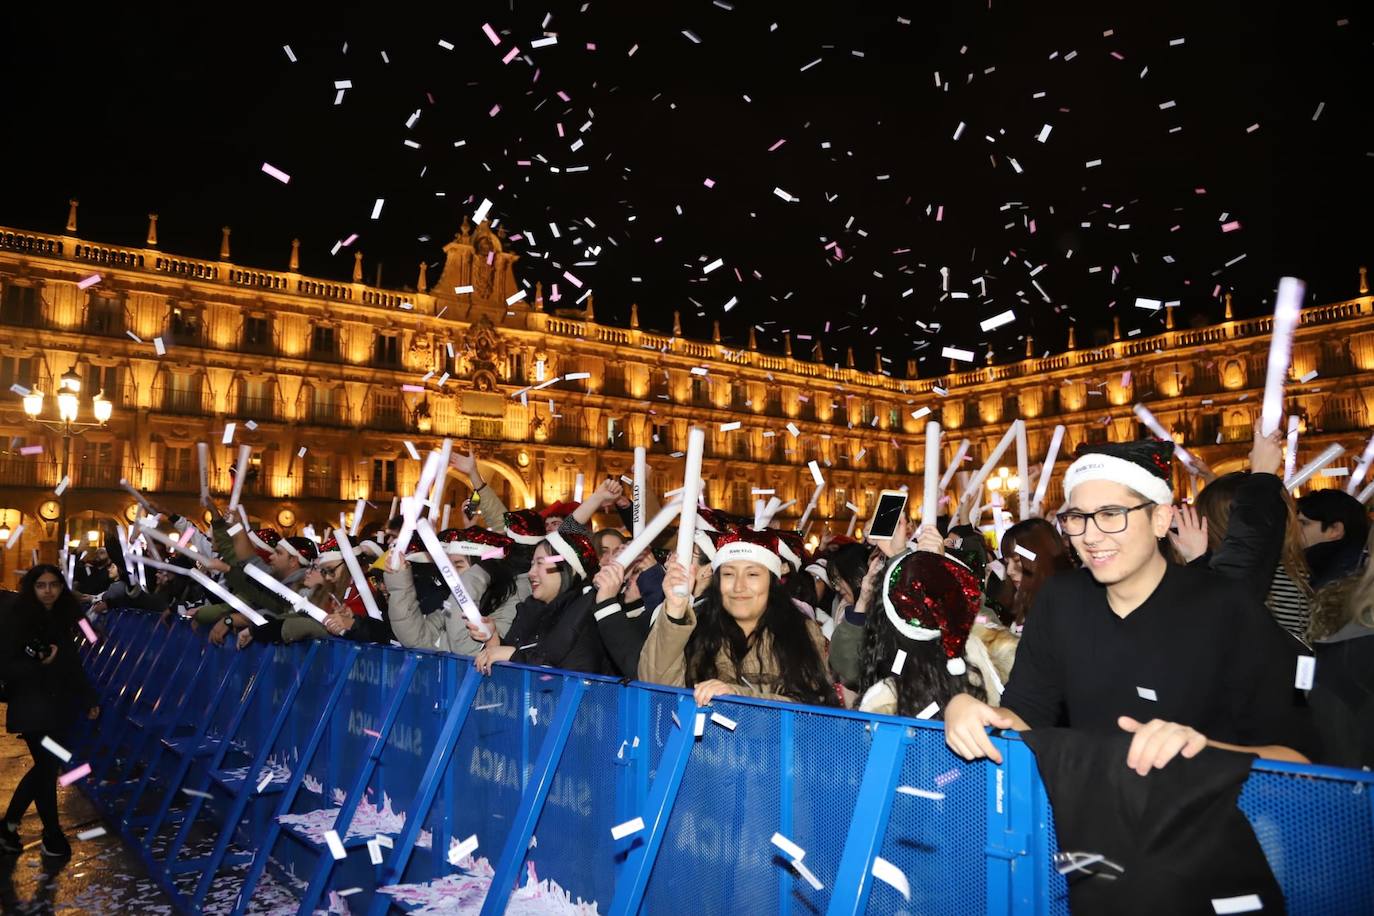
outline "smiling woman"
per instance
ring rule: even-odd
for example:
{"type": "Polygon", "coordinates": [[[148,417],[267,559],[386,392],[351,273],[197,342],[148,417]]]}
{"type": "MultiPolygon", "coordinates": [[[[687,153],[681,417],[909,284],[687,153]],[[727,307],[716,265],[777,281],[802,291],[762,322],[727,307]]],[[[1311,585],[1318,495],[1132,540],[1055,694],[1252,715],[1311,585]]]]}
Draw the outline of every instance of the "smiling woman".
{"type": "Polygon", "coordinates": [[[779,580],[782,568],[776,532],[744,529],[719,536],[712,565],[715,573],[699,605],[694,608],[686,596],[688,573],[672,558],[664,584],[665,611],[651,629],[640,658],[639,673],[641,680],[694,688],[699,705],[721,695],[740,695],[837,706],[838,699],[825,667],[826,642],[817,624],[800,614],[779,580]]]}

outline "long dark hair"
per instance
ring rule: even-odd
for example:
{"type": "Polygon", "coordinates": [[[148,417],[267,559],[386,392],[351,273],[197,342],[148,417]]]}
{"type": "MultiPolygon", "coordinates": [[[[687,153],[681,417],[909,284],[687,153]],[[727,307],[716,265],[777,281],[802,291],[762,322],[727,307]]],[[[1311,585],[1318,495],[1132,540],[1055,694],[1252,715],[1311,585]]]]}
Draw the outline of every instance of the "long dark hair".
{"type": "Polygon", "coordinates": [[[477,565],[488,574],[489,582],[479,601],[480,612],[485,616],[489,616],[502,606],[516,590],[517,586],[516,574],[507,558],[492,558],[478,561],[477,565]]]}
{"type": "Polygon", "coordinates": [[[1022,571],[1022,579],[1011,602],[1012,618],[1015,623],[1023,625],[1038,591],[1051,576],[1074,568],[1068,547],[1063,537],[1053,524],[1041,518],[1030,518],[1012,525],[1003,535],[1001,553],[1006,562],[1014,556],[1018,558],[1022,571]],[[1017,544],[1034,556],[1034,560],[1015,553],[1017,544]]]}
{"type": "Polygon", "coordinates": [[[862,647],[860,653],[860,674],[859,693],[861,697],[874,685],[889,677],[893,677],[898,715],[915,717],[932,702],[938,703],[939,710],[933,718],[942,719],[943,711],[951,699],[961,693],[967,693],[982,701],[987,699],[984,688],[974,684],[967,674],[954,676],[948,672],[942,640],[937,639],[923,642],[900,638],[878,598],[865,619],[862,647]],[[892,675],[893,664],[900,648],[908,652],[901,675],[892,675]]]}
{"type": "Polygon", "coordinates": [[[820,705],[836,706],[838,701],[825,666],[808,633],[806,619],[793,603],[786,589],[777,577],[771,575],[766,607],[753,633],[746,637],[739,625],[725,609],[717,570],[696,611],[697,623],[685,647],[687,687],[719,677],[716,665],[717,655],[723,650],[727,652],[738,671],[744,659],[765,633],[769,635],[773,666],[779,673],[780,683],[776,692],[795,701],[820,705]]]}
{"type": "Polygon", "coordinates": [[[577,575],[568,562],[562,560],[562,555],[545,539],[535,546],[531,554],[531,568],[536,561],[538,548],[542,546],[547,548],[546,556],[557,558],[562,562],[551,564],[557,571],[559,578],[559,591],[556,597],[560,597],[573,589],[581,586],[585,581],[583,577],[577,575]]]}
{"type": "Polygon", "coordinates": [[[72,621],[81,615],[80,606],[61,569],[51,564],[36,564],[30,568],[20,581],[15,609],[27,614],[55,614],[72,621]],[[55,575],[61,583],[61,593],[51,609],[45,609],[37,597],[36,590],[37,579],[48,573],[55,575]]]}
{"type": "Polygon", "coordinates": [[[840,582],[847,583],[856,599],[861,592],[863,580],[867,572],[870,554],[870,549],[857,543],[843,545],[832,552],[828,560],[827,569],[828,581],[832,588],[836,588],[840,582]]]}

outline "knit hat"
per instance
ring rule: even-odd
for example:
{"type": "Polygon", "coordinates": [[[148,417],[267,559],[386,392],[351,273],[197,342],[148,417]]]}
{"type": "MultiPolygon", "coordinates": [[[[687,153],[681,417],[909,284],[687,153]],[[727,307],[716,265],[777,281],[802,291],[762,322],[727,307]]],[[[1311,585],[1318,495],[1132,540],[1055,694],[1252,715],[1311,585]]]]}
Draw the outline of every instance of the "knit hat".
{"type": "Polygon", "coordinates": [[[319,548],[315,541],[303,536],[292,536],[280,540],[278,545],[297,560],[301,566],[307,566],[316,561],[319,555],[319,548]]]}
{"type": "Polygon", "coordinates": [[[568,564],[578,577],[585,579],[595,575],[599,568],[598,554],[590,538],[583,534],[571,531],[564,532],[554,531],[546,535],[549,544],[568,564]]]}
{"type": "Polygon", "coordinates": [[[515,542],[512,538],[482,527],[475,526],[463,529],[447,529],[439,534],[439,538],[446,546],[449,556],[465,556],[477,558],[498,557],[505,557],[513,547],[515,542]]]}
{"type": "Polygon", "coordinates": [[[545,539],[546,533],[543,516],[538,512],[532,509],[507,511],[505,518],[506,532],[515,543],[526,545],[534,545],[545,539]]]}
{"type": "Polygon", "coordinates": [[[882,596],[885,613],[899,637],[919,642],[941,639],[949,673],[957,676],[965,673],[964,653],[970,630],[980,610],[981,592],[978,580],[968,568],[954,560],[929,551],[910,551],[898,556],[888,567],[883,576],[882,596]]]}
{"type": "Polygon", "coordinates": [[[1069,501],[1076,486],[1085,481],[1104,480],[1124,485],[1151,502],[1161,505],[1169,505],[1173,502],[1171,461],[1175,443],[1159,440],[1141,440],[1124,443],[1108,443],[1085,446],[1079,449],[1078,456],[1065,472],[1064,485],[1065,499],[1069,501]]]}
{"type": "Polygon", "coordinates": [[[573,501],[562,501],[560,500],[548,506],[539,513],[542,518],[547,519],[551,517],[566,518],[572,515],[581,504],[573,501]]]}
{"type": "Polygon", "coordinates": [[[716,551],[712,563],[712,569],[717,570],[725,563],[733,561],[753,562],[766,567],[778,578],[782,578],[782,560],[779,553],[779,532],[773,529],[757,530],[746,526],[722,534],[715,542],[716,551]]]}

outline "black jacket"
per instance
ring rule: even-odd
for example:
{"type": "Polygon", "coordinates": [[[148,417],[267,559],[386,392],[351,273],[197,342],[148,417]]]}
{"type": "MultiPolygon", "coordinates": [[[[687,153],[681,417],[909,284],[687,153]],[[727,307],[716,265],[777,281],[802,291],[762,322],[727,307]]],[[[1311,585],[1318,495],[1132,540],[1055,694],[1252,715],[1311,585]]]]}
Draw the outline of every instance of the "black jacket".
{"type": "Polygon", "coordinates": [[[602,641],[592,616],[597,597],[591,585],[564,592],[548,604],[532,597],[518,604],[515,619],[501,644],[516,648],[512,661],[529,664],[549,666],[592,674],[606,673],[609,667],[602,641]]]}
{"type": "Polygon", "coordinates": [[[611,664],[611,672],[625,678],[636,679],[639,659],[643,646],[648,636],[652,615],[642,600],[627,604],[622,597],[618,595],[597,604],[594,609],[594,619],[611,664]]]}
{"type": "Polygon", "coordinates": [[[25,610],[17,601],[0,611],[0,679],[5,682],[8,702],[6,728],[13,733],[61,734],[98,700],[86,677],[76,646],[76,626],[81,614],[73,600],[68,611],[25,610]],[[40,643],[59,647],[57,656],[46,666],[25,652],[27,644],[40,643]]]}
{"type": "Polygon", "coordinates": [[[1281,561],[1288,512],[1282,480],[1275,475],[1266,473],[1249,473],[1238,487],[1231,509],[1226,535],[1221,546],[1216,552],[1205,555],[1207,568],[1231,580],[1251,597],[1263,604],[1268,595],[1275,573],[1281,561]]]}

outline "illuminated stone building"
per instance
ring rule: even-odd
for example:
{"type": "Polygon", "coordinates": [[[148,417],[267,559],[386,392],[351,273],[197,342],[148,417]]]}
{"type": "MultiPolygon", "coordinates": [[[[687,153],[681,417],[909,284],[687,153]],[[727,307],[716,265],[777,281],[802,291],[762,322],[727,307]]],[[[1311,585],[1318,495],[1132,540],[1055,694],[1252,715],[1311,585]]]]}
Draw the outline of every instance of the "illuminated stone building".
{"type": "MultiPolygon", "coordinates": [[[[914,482],[922,463],[923,407],[949,430],[944,458],[966,437],[975,468],[1015,416],[1028,420],[1032,461],[1042,455],[1055,423],[1069,427],[1065,445],[1139,435],[1130,406],[1140,399],[1221,472],[1243,457],[1263,382],[1268,320],[1246,320],[1122,339],[1042,357],[919,379],[875,353],[872,372],[804,356],[760,352],[752,338],[742,347],[684,338],[675,312],[671,334],[642,328],[635,308],[628,328],[599,324],[589,295],[576,310],[552,309],[539,286],[521,282],[503,232],[465,224],[447,245],[437,280],[421,264],[415,290],[386,290],[364,283],[361,251],[349,283],[302,275],[296,242],[283,272],[234,264],[226,227],[218,260],[194,260],[159,250],[154,216],[143,248],[113,248],[78,237],[74,202],[63,235],[0,229],[0,534],[23,521],[27,530],[0,570],[8,584],[34,548],[52,556],[63,438],[28,420],[13,385],[46,393],[44,416],[55,417],[53,386],[71,368],[81,379],[81,416],[98,392],[114,404],[110,423],[74,436],[66,511],[73,537],[83,537],[96,518],[130,518],[133,500],[119,485],[124,478],[171,511],[198,515],[197,442],[211,443],[211,489],[223,496],[237,445],[252,446],[252,469],[243,500],[251,514],[288,531],[334,524],[361,498],[371,500],[366,526],[379,525],[394,496],[413,490],[419,469],[409,446],[423,453],[447,436],[478,450],[485,474],[514,508],[570,498],[579,471],[591,487],[605,475],[629,475],[635,445],[648,448],[654,491],[677,488],[689,426],[707,428],[708,502],[740,514],[752,512],[753,488],[775,489],[794,519],[814,488],[806,462],[818,459],[828,481],[815,517],[842,532],[855,504],[864,517],[881,489],[914,482]],[[227,423],[233,423],[232,445],[222,444],[227,423]]],[[[1291,398],[1304,423],[1303,455],[1337,439],[1358,453],[1374,401],[1374,303],[1361,276],[1360,298],[1305,310],[1293,367],[1291,398]]],[[[467,497],[466,480],[447,489],[451,504],[467,497]]]]}

